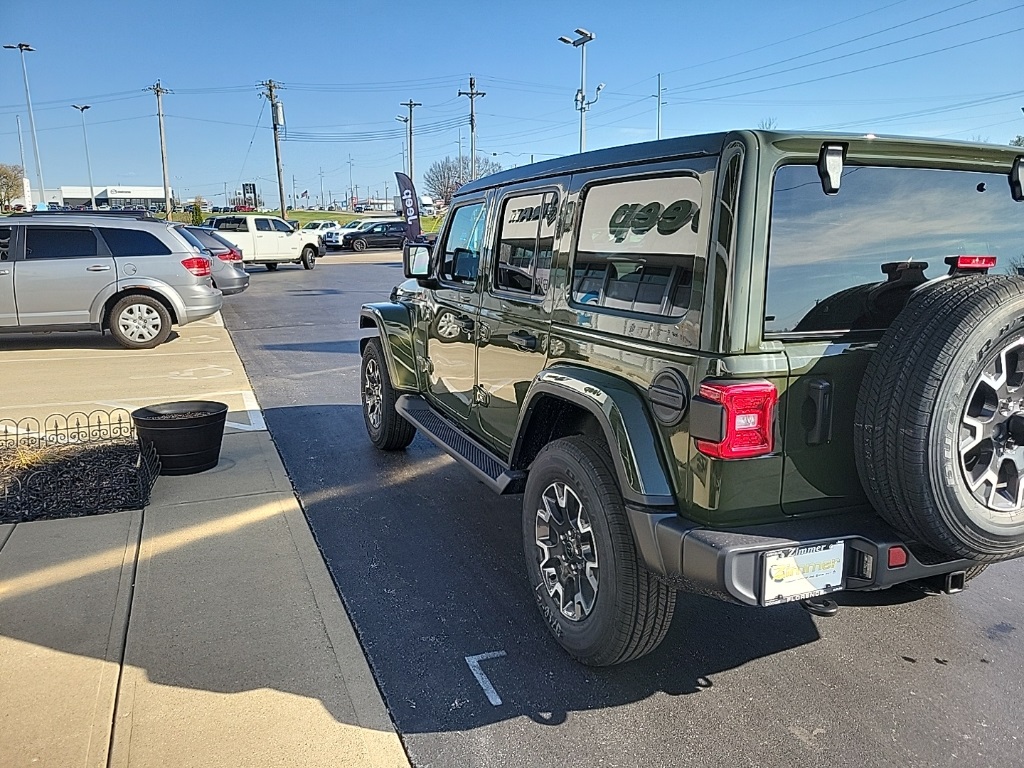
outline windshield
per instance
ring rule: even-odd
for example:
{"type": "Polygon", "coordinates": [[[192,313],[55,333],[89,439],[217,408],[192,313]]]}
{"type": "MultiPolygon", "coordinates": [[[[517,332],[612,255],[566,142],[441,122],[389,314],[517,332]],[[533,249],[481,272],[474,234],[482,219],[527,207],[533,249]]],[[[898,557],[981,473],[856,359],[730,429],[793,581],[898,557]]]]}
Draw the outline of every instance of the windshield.
{"type": "Polygon", "coordinates": [[[843,173],[841,188],[837,195],[824,195],[815,166],[790,164],[777,170],[774,183],[764,330],[771,333],[885,329],[903,305],[892,297],[902,290],[904,300],[913,286],[948,273],[944,258],[955,255],[989,255],[998,257],[995,273],[1009,274],[1023,268],[1024,207],[1011,198],[1005,174],[949,170],[847,166],[843,173]]]}

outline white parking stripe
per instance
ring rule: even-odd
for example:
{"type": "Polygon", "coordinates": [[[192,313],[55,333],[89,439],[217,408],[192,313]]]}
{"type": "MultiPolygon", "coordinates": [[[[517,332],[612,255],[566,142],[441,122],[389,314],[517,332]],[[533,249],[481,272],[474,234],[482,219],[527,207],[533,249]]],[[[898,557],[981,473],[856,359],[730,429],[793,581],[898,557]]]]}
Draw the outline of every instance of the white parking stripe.
{"type": "Polygon", "coordinates": [[[502,701],[488,678],[480,666],[480,662],[487,660],[506,656],[506,652],[502,650],[464,657],[471,671],[484,692],[489,702],[494,706],[500,706],[502,701]]]}

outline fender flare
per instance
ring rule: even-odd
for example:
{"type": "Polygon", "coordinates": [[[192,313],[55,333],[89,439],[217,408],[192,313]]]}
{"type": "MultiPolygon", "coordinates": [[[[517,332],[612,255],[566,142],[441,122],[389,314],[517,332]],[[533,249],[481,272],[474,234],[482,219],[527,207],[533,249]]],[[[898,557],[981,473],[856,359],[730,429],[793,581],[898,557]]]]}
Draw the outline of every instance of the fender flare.
{"type": "MultiPolygon", "coordinates": [[[[393,387],[397,390],[408,392],[421,392],[419,371],[416,362],[412,317],[408,306],[400,303],[377,303],[363,305],[360,312],[359,328],[376,328],[378,332],[393,387]]],[[[362,338],[359,345],[360,355],[364,351],[369,338],[362,338]]]]}
{"type": "Polygon", "coordinates": [[[666,464],[644,399],[635,386],[620,377],[593,369],[569,366],[559,366],[542,371],[534,379],[521,411],[512,452],[511,466],[519,469],[531,423],[538,410],[537,406],[547,398],[563,400],[584,409],[595,417],[606,438],[623,497],[629,502],[650,507],[676,507],[676,501],[666,464]]]}

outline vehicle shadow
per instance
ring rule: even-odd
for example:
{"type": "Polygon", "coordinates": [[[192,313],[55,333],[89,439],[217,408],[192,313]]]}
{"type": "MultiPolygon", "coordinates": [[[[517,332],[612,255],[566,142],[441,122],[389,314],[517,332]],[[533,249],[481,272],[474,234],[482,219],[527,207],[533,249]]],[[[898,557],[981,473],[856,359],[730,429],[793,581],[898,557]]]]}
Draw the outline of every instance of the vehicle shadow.
{"type": "MultiPolygon", "coordinates": [[[[101,334],[93,331],[69,332],[54,332],[18,333],[0,333],[0,350],[7,351],[91,350],[111,350],[124,351],[125,349],[108,333],[101,334]]],[[[172,343],[181,338],[177,330],[172,330],[165,344],[172,343]]],[[[144,355],[146,350],[141,351],[144,355]]]]}
{"type": "Polygon", "coordinates": [[[339,353],[360,354],[359,340],[330,340],[332,341],[283,343],[266,344],[262,347],[268,350],[290,352],[316,352],[339,353]]]}

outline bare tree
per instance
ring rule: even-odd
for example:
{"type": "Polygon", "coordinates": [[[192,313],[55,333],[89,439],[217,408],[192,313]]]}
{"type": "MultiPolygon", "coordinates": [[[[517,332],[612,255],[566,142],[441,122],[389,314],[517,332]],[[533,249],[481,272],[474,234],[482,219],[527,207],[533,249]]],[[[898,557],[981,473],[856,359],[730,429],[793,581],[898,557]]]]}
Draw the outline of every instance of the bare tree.
{"type": "Polygon", "coordinates": [[[22,166],[4,164],[0,163],[0,210],[6,210],[14,199],[21,197],[24,193],[23,181],[24,173],[22,166]]]}
{"type": "Polygon", "coordinates": [[[1014,139],[1010,141],[1010,146],[1020,147],[1024,147],[1024,135],[1017,135],[1014,139]]]}
{"type": "Polygon", "coordinates": [[[758,124],[758,128],[765,130],[771,130],[775,129],[778,125],[778,120],[774,117],[766,117],[761,120],[758,124]]]}
{"type": "MultiPolygon", "coordinates": [[[[442,202],[445,206],[449,205],[456,191],[464,184],[470,180],[470,158],[464,156],[460,158],[447,157],[432,164],[424,175],[424,190],[437,202],[442,202]]],[[[477,156],[477,176],[483,176],[502,170],[501,165],[488,158],[477,156]]]]}

